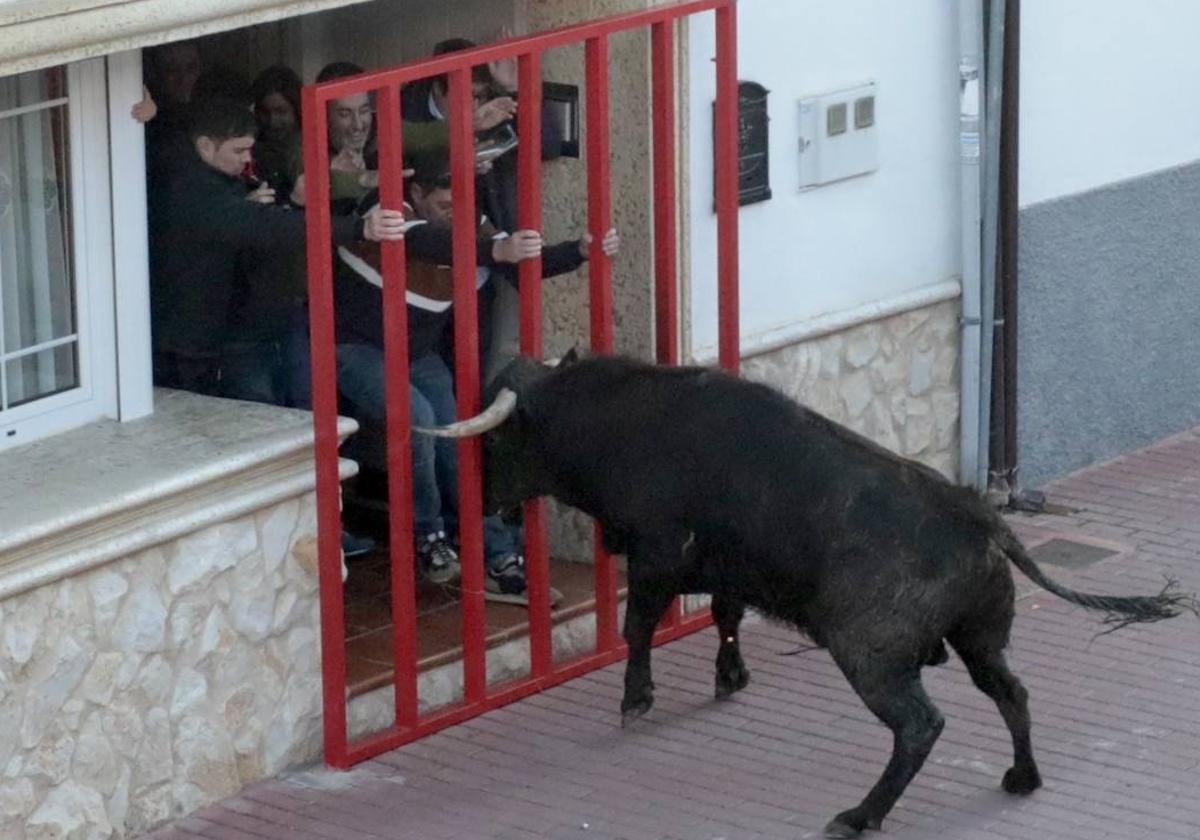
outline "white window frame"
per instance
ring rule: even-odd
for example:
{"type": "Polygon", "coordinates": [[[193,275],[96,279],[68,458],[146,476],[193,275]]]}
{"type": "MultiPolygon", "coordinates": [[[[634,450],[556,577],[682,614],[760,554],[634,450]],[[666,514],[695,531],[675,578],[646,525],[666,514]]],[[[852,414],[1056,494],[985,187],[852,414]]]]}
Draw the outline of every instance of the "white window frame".
{"type": "Polygon", "coordinates": [[[130,117],[129,109],[141,96],[141,55],[137,49],[104,59],[99,57],[67,65],[73,265],[77,320],[79,386],[0,413],[0,451],[105,418],[133,419],[151,413],[152,401],[144,143],[143,127],[130,117]]]}
{"type": "Polygon", "coordinates": [[[145,140],[144,126],[130,116],[131,107],[143,96],[142,51],[137,49],[107,56],[111,184],[113,283],[115,294],[118,417],[124,422],[151,414],[153,409],[150,296],[145,140]]]}

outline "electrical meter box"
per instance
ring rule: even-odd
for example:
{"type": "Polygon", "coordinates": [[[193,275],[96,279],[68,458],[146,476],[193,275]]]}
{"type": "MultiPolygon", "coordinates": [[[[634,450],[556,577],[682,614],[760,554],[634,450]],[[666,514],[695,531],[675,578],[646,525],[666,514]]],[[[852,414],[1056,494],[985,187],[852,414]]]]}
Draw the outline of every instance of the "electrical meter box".
{"type": "Polygon", "coordinates": [[[825,184],[872,172],[878,168],[877,115],[877,85],[874,81],[803,98],[799,101],[800,121],[799,154],[800,189],[805,190],[825,184]]]}

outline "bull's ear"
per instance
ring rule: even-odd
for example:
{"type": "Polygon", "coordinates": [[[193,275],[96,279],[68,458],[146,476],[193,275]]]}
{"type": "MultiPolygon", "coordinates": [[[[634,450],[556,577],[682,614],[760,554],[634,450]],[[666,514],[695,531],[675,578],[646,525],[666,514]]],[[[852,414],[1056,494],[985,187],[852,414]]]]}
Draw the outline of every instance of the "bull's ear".
{"type": "Polygon", "coordinates": [[[569,366],[577,363],[580,359],[577,349],[573,345],[559,360],[555,369],[569,366]]]}

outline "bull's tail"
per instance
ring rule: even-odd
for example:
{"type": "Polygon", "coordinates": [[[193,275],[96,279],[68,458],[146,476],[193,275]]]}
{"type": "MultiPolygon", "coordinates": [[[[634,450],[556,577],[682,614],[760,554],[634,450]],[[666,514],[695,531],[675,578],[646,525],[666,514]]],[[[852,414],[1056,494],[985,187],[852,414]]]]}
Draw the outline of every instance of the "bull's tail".
{"type": "Polygon", "coordinates": [[[1152,622],[1174,617],[1186,610],[1200,616],[1200,604],[1194,594],[1179,592],[1177,582],[1169,578],[1161,593],[1154,596],[1112,596],[1081,593],[1057,583],[1045,575],[1013,534],[1005,527],[997,545],[1009,560],[1032,581],[1042,588],[1069,602],[1086,608],[1106,612],[1104,621],[1114,630],[1136,623],[1152,622]]]}

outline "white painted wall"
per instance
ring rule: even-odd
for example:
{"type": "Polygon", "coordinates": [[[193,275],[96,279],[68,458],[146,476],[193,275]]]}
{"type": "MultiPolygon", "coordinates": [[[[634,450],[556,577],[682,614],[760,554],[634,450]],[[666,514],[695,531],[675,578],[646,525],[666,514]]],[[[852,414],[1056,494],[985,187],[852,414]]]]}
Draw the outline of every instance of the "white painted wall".
{"type": "MultiPolygon", "coordinates": [[[[769,336],[780,337],[813,319],[898,298],[951,279],[960,272],[958,204],[958,88],[956,15],[947,0],[741,0],[738,4],[739,78],[759,82],[769,88],[771,201],[742,207],[740,218],[741,328],[744,348],[769,336]],[[798,189],[798,98],[868,80],[877,81],[878,171],[801,193],[798,189]]],[[[708,357],[716,341],[715,217],[712,212],[712,103],[714,96],[714,15],[693,16],[689,28],[690,89],[691,283],[694,356],[708,357]]]]}
{"type": "Polygon", "coordinates": [[[1020,204],[1026,206],[1200,159],[1200,50],[1196,47],[1200,25],[1200,3],[1190,0],[1058,0],[1021,4],[1020,204]]]}

